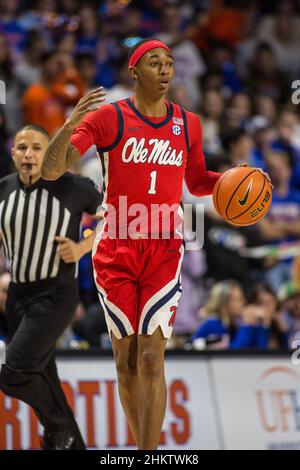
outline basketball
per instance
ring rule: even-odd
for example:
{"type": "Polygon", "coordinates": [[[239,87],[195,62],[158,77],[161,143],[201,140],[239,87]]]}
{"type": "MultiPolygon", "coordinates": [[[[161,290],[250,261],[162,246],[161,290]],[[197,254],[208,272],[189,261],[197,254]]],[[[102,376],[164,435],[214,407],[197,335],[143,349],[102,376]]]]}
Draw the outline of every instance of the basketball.
{"type": "Polygon", "coordinates": [[[265,216],[270,208],[272,200],[272,189],[270,184],[266,177],[259,171],[250,167],[236,167],[225,172],[218,180],[214,188],[213,197],[214,207],[221,217],[227,222],[233,225],[242,226],[247,226],[255,224],[265,216]]]}

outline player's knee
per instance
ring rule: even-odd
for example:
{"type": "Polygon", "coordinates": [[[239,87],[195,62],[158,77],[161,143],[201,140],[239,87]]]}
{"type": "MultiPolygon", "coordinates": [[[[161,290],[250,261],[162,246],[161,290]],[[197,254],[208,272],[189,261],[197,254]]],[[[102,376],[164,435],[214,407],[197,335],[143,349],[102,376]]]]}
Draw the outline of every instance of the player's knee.
{"type": "Polygon", "coordinates": [[[119,383],[120,384],[126,387],[129,387],[132,383],[133,378],[137,375],[137,369],[135,365],[132,365],[127,362],[123,360],[118,360],[120,361],[116,361],[116,367],[119,383]]]}
{"type": "Polygon", "coordinates": [[[150,377],[156,378],[154,377],[160,377],[162,373],[163,369],[163,362],[160,354],[153,348],[148,348],[141,352],[141,357],[139,370],[141,377],[145,376],[150,377]]]}

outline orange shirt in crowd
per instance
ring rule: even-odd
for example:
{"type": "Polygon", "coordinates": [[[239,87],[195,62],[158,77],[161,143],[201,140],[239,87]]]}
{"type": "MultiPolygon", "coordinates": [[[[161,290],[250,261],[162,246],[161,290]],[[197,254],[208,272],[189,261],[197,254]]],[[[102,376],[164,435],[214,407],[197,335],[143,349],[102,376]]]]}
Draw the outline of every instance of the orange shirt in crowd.
{"type": "Polygon", "coordinates": [[[24,94],[22,100],[23,115],[25,123],[30,123],[42,126],[50,135],[57,131],[63,124],[65,120],[65,107],[61,101],[46,87],[41,83],[36,83],[29,87],[24,94]]]}
{"type": "Polygon", "coordinates": [[[234,47],[240,42],[243,37],[243,34],[245,22],[245,13],[239,10],[231,8],[221,8],[211,11],[209,11],[203,15],[203,19],[200,28],[194,27],[190,29],[190,36],[201,50],[208,51],[210,48],[210,40],[223,42],[232,47],[234,47]]]}
{"type": "Polygon", "coordinates": [[[26,90],[22,98],[22,105],[23,115],[25,123],[30,123],[39,125],[46,129],[51,136],[63,125],[67,116],[67,110],[69,106],[74,106],[83,95],[85,90],[78,72],[75,72],[66,74],[64,71],[49,88],[41,82],[32,85],[26,90]]]}

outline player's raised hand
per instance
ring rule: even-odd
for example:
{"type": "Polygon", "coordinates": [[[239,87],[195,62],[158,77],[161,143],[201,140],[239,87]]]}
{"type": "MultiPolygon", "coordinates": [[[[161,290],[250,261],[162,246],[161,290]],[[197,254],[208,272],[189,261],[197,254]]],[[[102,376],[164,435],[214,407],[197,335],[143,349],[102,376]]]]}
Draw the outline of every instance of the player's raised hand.
{"type": "Polygon", "coordinates": [[[90,91],[84,96],[80,99],[73,111],[65,123],[73,128],[78,126],[84,117],[88,112],[94,111],[105,101],[105,97],[106,93],[103,88],[104,87],[100,87],[90,91]]]}

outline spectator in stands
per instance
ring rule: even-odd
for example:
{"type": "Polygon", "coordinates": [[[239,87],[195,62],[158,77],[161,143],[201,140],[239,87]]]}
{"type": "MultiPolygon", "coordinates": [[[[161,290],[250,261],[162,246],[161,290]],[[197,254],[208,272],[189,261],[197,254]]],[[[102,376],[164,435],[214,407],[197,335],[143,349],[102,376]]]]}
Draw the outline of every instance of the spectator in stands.
{"type": "Polygon", "coordinates": [[[78,1],[80,0],[60,0],[59,3],[59,10],[63,13],[69,16],[76,15],[77,15],[80,2],[78,1]]]}
{"type": "Polygon", "coordinates": [[[242,92],[235,93],[232,97],[229,106],[234,114],[237,116],[240,121],[242,127],[248,121],[253,113],[251,99],[248,93],[244,92],[240,91],[242,92]]]}
{"type": "Polygon", "coordinates": [[[96,79],[97,71],[97,67],[93,58],[92,54],[86,53],[78,53],[75,58],[76,67],[80,75],[84,85],[85,89],[88,91],[97,85],[96,79]]]}
{"type": "Polygon", "coordinates": [[[21,89],[20,84],[14,72],[10,47],[5,36],[0,31],[0,79],[3,83],[1,85],[1,94],[5,93],[5,100],[1,96],[1,101],[3,105],[3,113],[4,111],[6,125],[9,135],[19,128],[19,124],[21,124],[21,118],[20,103],[21,89]],[[3,85],[3,84],[5,84],[5,89],[3,85]]]}
{"type": "Polygon", "coordinates": [[[208,66],[210,70],[217,70],[221,73],[222,79],[222,84],[225,94],[229,96],[242,90],[242,81],[238,73],[235,61],[235,53],[234,49],[229,47],[226,43],[220,42],[214,44],[212,50],[207,58],[208,62],[208,66]]]}
{"type": "Polygon", "coordinates": [[[6,117],[4,113],[4,106],[0,104],[0,178],[4,177],[5,176],[10,172],[11,166],[11,160],[8,148],[7,147],[7,142],[9,135],[7,128],[6,121],[6,117]]]}
{"type": "Polygon", "coordinates": [[[272,142],[274,139],[275,134],[275,130],[271,126],[266,118],[258,115],[253,117],[249,122],[247,126],[247,130],[252,136],[254,140],[254,146],[251,153],[250,162],[251,166],[255,167],[266,168],[267,162],[267,157],[271,147],[272,142]]]}
{"type": "Polygon", "coordinates": [[[125,38],[143,37],[145,33],[142,28],[142,13],[140,9],[134,7],[130,7],[132,8],[127,9],[119,14],[119,21],[115,25],[113,32],[114,36],[118,36],[121,34],[122,37],[125,38]]]}
{"type": "Polygon", "coordinates": [[[288,346],[289,327],[288,323],[284,317],[284,313],[280,307],[275,294],[271,288],[267,284],[258,284],[254,287],[252,299],[253,303],[262,307],[265,311],[265,325],[269,318],[268,326],[271,328],[268,346],[269,349],[280,349],[287,348],[288,346]]]}
{"type": "Polygon", "coordinates": [[[77,46],[77,37],[75,33],[73,32],[69,32],[64,34],[63,35],[63,36],[59,35],[56,42],[55,49],[59,52],[67,53],[69,55],[74,56],[76,52],[77,46]]]}
{"type": "Polygon", "coordinates": [[[23,49],[26,36],[26,32],[19,22],[17,12],[21,3],[16,0],[0,0],[0,33],[5,35],[7,41],[9,45],[13,62],[16,63],[20,57],[23,49]]]}
{"type": "Polygon", "coordinates": [[[300,286],[291,281],[287,281],[281,285],[278,294],[278,298],[281,303],[282,308],[284,312],[284,319],[288,326],[288,344],[290,348],[299,347],[300,333],[300,286]],[[295,340],[298,340],[298,344],[294,345],[295,340]]]}
{"type": "MultiPolygon", "coordinates": [[[[181,299],[177,309],[176,317],[174,327],[175,336],[188,337],[194,332],[198,324],[198,313],[199,307],[202,303],[201,294],[203,298],[203,288],[201,284],[201,278],[206,270],[205,255],[199,243],[198,249],[190,250],[186,250],[184,256],[181,272],[181,282],[183,290],[181,299]]],[[[194,236],[192,233],[192,216],[187,209],[184,215],[184,231],[186,238],[193,240],[194,236]]],[[[195,245],[198,240],[194,240],[195,245]]]]}
{"type": "Polygon", "coordinates": [[[144,2],[142,14],[142,21],[141,25],[145,38],[156,34],[161,30],[161,13],[163,6],[165,2],[164,0],[152,0],[149,2],[144,2]]]}
{"type": "Polygon", "coordinates": [[[259,24],[259,20],[260,14],[258,4],[254,2],[246,2],[245,13],[245,22],[244,27],[242,33],[242,38],[237,46],[236,51],[236,61],[239,74],[243,80],[244,79],[247,78],[248,70],[249,65],[253,59],[254,54],[257,47],[260,41],[257,37],[257,25],[259,24]]]}
{"type": "Polygon", "coordinates": [[[300,125],[299,118],[292,106],[290,107],[286,106],[281,110],[276,124],[277,138],[272,143],[272,148],[278,150],[283,151],[289,154],[293,165],[293,172],[290,183],[292,188],[300,190],[300,140],[299,136],[300,130],[300,125]]]}
{"type": "Polygon", "coordinates": [[[220,135],[221,121],[224,115],[225,103],[224,98],[221,93],[216,90],[207,90],[203,95],[202,105],[201,112],[201,121],[203,132],[203,146],[204,152],[208,152],[209,154],[221,152],[222,148],[220,139],[220,135]]]}
{"type": "Polygon", "coordinates": [[[267,94],[278,101],[283,102],[289,97],[290,91],[290,84],[288,76],[284,72],[279,69],[272,46],[266,43],[260,43],[257,47],[253,61],[250,65],[249,72],[246,82],[248,88],[252,96],[259,94],[267,94]]]}
{"type": "Polygon", "coordinates": [[[165,4],[162,11],[162,31],[156,35],[158,39],[162,40],[172,48],[172,54],[176,63],[176,73],[172,87],[182,86],[186,88],[191,102],[193,106],[192,110],[196,110],[200,103],[201,95],[201,89],[199,86],[199,79],[206,73],[206,66],[199,49],[196,46],[185,34],[185,27],[183,17],[182,7],[179,2],[165,4]]]}
{"type": "Polygon", "coordinates": [[[293,105],[289,106],[282,108],[279,114],[276,127],[277,127],[278,136],[278,140],[282,143],[282,145],[286,144],[291,146],[297,155],[300,161],[300,139],[299,135],[300,131],[300,124],[299,117],[295,110],[293,105]]]}
{"type": "Polygon", "coordinates": [[[246,247],[258,244],[259,238],[255,227],[237,227],[230,225],[218,216],[214,216],[212,212],[205,209],[204,228],[204,248],[206,256],[207,266],[206,277],[215,281],[221,281],[230,278],[238,280],[245,288],[250,287],[252,279],[251,270],[251,265],[248,259],[241,255],[241,250],[246,247]]]}
{"type": "Polygon", "coordinates": [[[40,77],[41,65],[41,59],[43,55],[46,51],[46,45],[42,34],[39,31],[33,30],[29,31],[25,43],[24,54],[22,58],[17,64],[14,70],[15,74],[19,81],[23,92],[24,92],[26,88],[34,83],[39,81],[40,77]]]}
{"type": "Polygon", "coordinates": [[[252,110],[252,104],[250,99],[247,93],[243,92],[238,93],[234,94],[226,107],[225,120],[225,126],[223,122],[223,126],[225,129],[245,129],[251,116],[252,110]]]}
{"type": "Polygon", "coordinates": [[[107,90],[106,97],[106,102],[109,103],[128,98],[133,95],[134,89],[134,84],[128,73],[128,67],[127,56],[121,56],[116,64],[118,71],[118,82],[112,87],[107,90]]]}
{"type": "Polygon", "coordinates": [[[266,94],[259,94],[254,97],[255,116],[256,115],[258,115],[263,117],[268,121],[270,125],[274,125],[278,115],[277,105],[275,99],[270,96],[266,94]]]}
{"type": "Polygon", "coordinates": [[[229,91],[224,87],[224,82],[222,73],[219,68],[214,68],[210,67],[207,73],[202,77],[201,81],[201,85],[203,93],[207,91],[216,91],[222,94],[223,97],[227,98],[231,94],[227,92],[229,91]]]}
{"type": "Polygon", "coordinates": [[[239,283],[232,280],[228,280],[215,284],[209,293],[208,299],[203,310],[207,316],[206,318],[192,337],[193,345],[197,348],[224,349],[251,348],[255,347],[260,348],[266,348],[270,337],[270,314],[261,307],[253,304],[246,306],[246,302],[244,293],[239,283]]]}
{"type": "Polygon", "coordinates": [[[88,5],[81,6],[79,13],[80,23],[80,27],[78,37],[78,52],[88,52],[95,55],[100,27],[100,21],[98,15],[97,10],[92,7],[88,5]]]}
{"type": "Polygon", "coordinates": [[[299,78],[300,64],[299,52],[300,40],[300,20],[299,15],[295,8],[295,1],[291,0],[282,0],[276,3],[277,10],[275,15],[265,17],[260,24],[258,31],[258,36],[260,39],[272,44],[278,65],[280,69],[288,73],[294,78],[299,78]]]}
{"type": "Polygon", "coordinates": [[[39,125],[46,129],[49,134],[53,135],[57,129],[61,127],[65,120],[68,107],[76,104],[83,95],[84,89],[81,78],[73,65],[70,57],[54,51],[43,56],[41,78],[40,82],[35,83],[30,86],[23,95],[22,102],[24,117],[25,122],[39,125]]]}
{"type": "Polygon", "coordinates": [[[235,166],[241,163],[247,162],[250,163],[251,161],[251,154],[254,146],[254,142],[252,137],[244,130],[240,128],[232,129],[229,128],[228,130],[224,130],[222,137],[222,143],[224,148],[227,152],[228,157],[231,163],[231,166],[235,166]]]}
{"type": "MultiPolygon", "coordinates": [[[[272,204],[269,213],[257,225],[262,238],[265,242],[274,244],[278,246],[280,243],[298,240],[300,236],[300,192],[291,189],[290,184],[292,173],[292,163],[290,157],[287,153],[279,151],[270,151],[268,155],[267,170],[270,175],[274,187],[272,204]]],[[[284,282],[289,280],[291,275],[291,259],[280,261],[270,257],[265,260],[266,268],[265,279],[275,292],[277,291],[280,285],[284,282]]]]}
{"type": "Polygon", "coordinates": [[[191,29],[191,33],[194,40],[200,49],[210,51],[213,43],[216,41],[221,41],[230,46],[233,47],[239,43],[243,36],[243,32],[246,19],[244,13],[241,9],[237,9],[226,6],[225,0],[211,0],[207,5],[206,11],[204,9],[199,13],[194,25],[191,29]]]}

